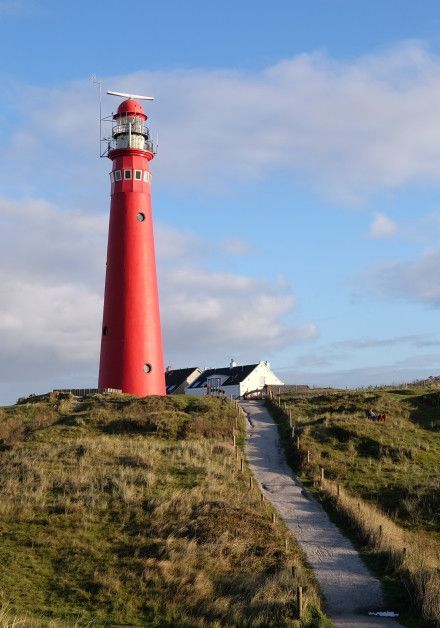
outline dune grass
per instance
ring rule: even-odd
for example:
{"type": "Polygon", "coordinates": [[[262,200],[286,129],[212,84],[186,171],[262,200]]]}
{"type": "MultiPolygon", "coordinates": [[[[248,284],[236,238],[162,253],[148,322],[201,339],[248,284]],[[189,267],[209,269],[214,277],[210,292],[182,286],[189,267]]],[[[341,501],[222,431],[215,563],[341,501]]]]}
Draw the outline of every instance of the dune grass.
{"type": "Polygon", "coordinates": [[[400,605],[409,625],[440,625],[440,392],[435,386],[401,386],[403,387],[366,390],[323,390],[287,391],[269,405],[277,421],[290,462],[303,478],[319,489],[324,502],[339,522],[351,531],[370,556],[370,561],[382,575],[386,574],[400,586],[400,605]],[[365,410],[370,407],[389,416],[384,424],[366,419],[365,410]],[[295,435],[292,439],[289,416],[295,428],[295,435]],[[324,469],[326,480],[321,484],[321,469],[324,469]]]}
{"type": "Polygon", "coordinates": [[[244,439],[244,426],[237,420],[234,406],[226,400],[179,396],[140,399],[114,394],[75,398],[68,395],[52,396],[0,409],[0,565],[0,625],[41,626],[324,626],[331,625],[323,616],[315,582],[293,540],[285,545],[286,531],[281,524],[272,525],[270,508],[261,501],[256,487],[250,492],[248,470],[241,474],[232,441],[234,428],[240,448],[244,439]],[[304,619],[297,622],[294,592],[299,584],[307,589],[304,619]]]}

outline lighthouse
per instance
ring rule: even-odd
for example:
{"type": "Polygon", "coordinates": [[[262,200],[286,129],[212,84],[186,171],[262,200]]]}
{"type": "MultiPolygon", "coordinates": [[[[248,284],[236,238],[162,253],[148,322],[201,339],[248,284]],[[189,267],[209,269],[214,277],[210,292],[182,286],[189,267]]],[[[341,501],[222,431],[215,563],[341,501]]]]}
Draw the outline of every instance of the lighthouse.
{"type": "Polygon", "coordinates": [[[107,155],[112,162],[110,176],[111,196],[106,273],[98,388],[113,388],[138,396],[165,395],[165,380],[154,241],[151,199],[151,176],[149,165],[154,156],[154,150],[146,122],[147,116],[138,100],[152,98],[109,92],[114,95],[127,97],[119,106],[113,117],[112,137],[109,142],[107,155]]]}

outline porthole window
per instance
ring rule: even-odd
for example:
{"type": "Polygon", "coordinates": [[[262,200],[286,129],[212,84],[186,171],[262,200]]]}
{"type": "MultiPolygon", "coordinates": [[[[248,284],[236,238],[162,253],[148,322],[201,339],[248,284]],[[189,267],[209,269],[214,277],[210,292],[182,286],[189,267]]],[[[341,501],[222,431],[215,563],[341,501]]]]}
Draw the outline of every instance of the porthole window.
{"type": "Polygon", "coordinates": [[[136,170],[134,171],[135,173],[135,180],[142,180],[142,171],[140,170],[136,170]]]}
{"type": "Polygon", "coordinates": [[[115,182],[116,181],[120,181],[122,179],[121,170],[116,170],[114,173],[115,182]]]}
{"type": "Polygon", "coordinates": [[[110,177],[111,183],[114,183],[114,173],[112,172],[110,172],[110,177]]]}
{"type": "Polygon", "coordinates": [[[143,222],[145,219],[145,214],[141,212],[140,211],[137,215],[137,220],[141,222],[143,222]]]}
{"type": "Polygon", "coordinates": [[[145,373],[150,373],[152,371],[152,367],[151,364],[147,363],[145,365],[144,363],[143,369],[145,373]]]}
{"type": "Polygon", "coordinates": [[[131,180],[132,178],[132,171],[130,170],[124,170],[124,179],[127,180],[131,180]]]}

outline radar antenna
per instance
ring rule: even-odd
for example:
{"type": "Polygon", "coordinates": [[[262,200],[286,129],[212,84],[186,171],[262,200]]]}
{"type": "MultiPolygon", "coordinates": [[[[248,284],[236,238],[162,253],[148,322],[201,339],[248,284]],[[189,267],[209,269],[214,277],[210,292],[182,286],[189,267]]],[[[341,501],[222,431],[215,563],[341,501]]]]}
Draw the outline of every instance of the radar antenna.
{"type": "Polygon", "coordinates": [[[141,95],[132,94],[113,91],[108,90],[106,93],[109,95],[121,97],[131,99],[135,99],[146,100],[150,101],[154,100],[154,97],[141,95]]]}

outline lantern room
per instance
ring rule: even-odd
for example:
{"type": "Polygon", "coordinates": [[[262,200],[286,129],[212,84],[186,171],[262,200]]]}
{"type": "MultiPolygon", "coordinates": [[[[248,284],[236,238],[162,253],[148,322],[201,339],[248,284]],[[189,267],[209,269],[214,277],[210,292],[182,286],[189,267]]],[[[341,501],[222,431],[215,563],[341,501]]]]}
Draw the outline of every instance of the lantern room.
{"type": "Polygon", "coordinates": [[[153,144],[150,138],[149,130],[146,124],[147,116],[144,112],[142,105],[135,100],[129,98],[120,104],[117,111],[113,116],[112,141],[112,146],[108,149],[113,150],[132,148],[147,151],[154,154],[153,144]]]}

